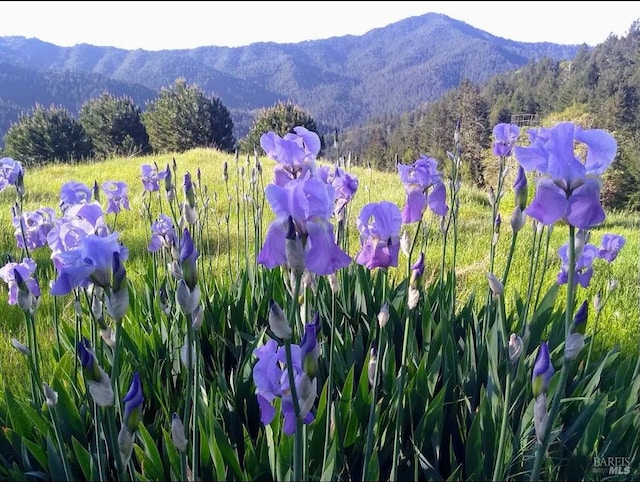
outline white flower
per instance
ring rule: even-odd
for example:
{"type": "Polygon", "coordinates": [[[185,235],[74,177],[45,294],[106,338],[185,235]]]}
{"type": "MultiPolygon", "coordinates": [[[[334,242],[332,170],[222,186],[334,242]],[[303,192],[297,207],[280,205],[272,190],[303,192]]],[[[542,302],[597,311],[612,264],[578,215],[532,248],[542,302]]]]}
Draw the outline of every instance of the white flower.
{"type": "Polygon", "coordinates": [[[100,377],[99,381],[87,380],[86,383],[91,396],[96,404],[103,407],[114,405],[114,394],[109,377],[101,367],[97,367],[100,371],[100,377]]]}
{"type": "Polygon", "coordinates": [[[21,353],[26,356],[27,356],[31,354],[31,350],[25,345],[20,342],[16,339],[15,338],[11,338],[11,342],[14,348],[15,348],[21,353]]]}
{"type": "Polygon", "coordinates": [[[118,445],[120,453],[123,466],[127,465],[131,457],[133,449],[133,434],[129,430],[125,424],[123,424],[119,433],[118,438],[118,445]]]}
{"type": "Polygon", "coordinates": [[[488,280],[490,288],[494,297],[498,297],[503,293],[504,289],[503,285],[497,278],[493,273],[487,273],[486,276],[488,280]]]}
{"type": "Polygon", "coordinates": [[[195,346],[191,345],[191,357],[189,360],[189,348],[190,346],[188,340],[188,335],[185,335],[184,342],[180,352],[180,358],[182,363],[186,368],[190,368],[190,367],[195,365],[196,353],[195,346]]]}
{"type": "Polygon", "coordinates": [[[572,360],[576,358],[581,350],[585,346],[584,337],[581,333],[571,333],[566,337],[565,348],[565,356],[568,360],[572,360]]]}
{"type": "Polygon", "coordinates": [[[282,309],[275,301],[271,301],[270,305],[269,316],[269,322],[270,328],[275,335],[280,338],[284,340],[291,338],[292,333],[292,329],[289,325],[282,309]]]}
{"type": "Polygon", "coordinates": [[[508,346],[509,356],[510,361],[513,362],[517,361],[520,357],[522,353],[523,349],[523,341],[520,336],[516,335],[515,333],[511,333],[508,346]]]}
{"type": "Polygon", "coordinates": [[[184,433],[184,427],[182,422],[178,414],[174,412],[172,416],[171,427],[171,434],[172,440],[174,444],[179,452],[184,453],[186,450],[188,443],[184,433]]]}
{"type": "Polygon", "coordinates": [[[534,410],[534,427],[538,443],[542,443],[542,437],[547,425],[548,419],[547,405],[547,401],[546,394],[542,393],[535,399],[534,410]]]}
{"type": "Polygon", "coordinates": [[[47,383],[43,382],[43,389],[46,401],[47,406],[52,407],[56,405],[58,401],[58,395],[57,391],[54,391],[47,383]]]}
{"type": "Polygon", "coordinates": [[[379,325],[381,327],[387,326],[386,325],[389,319],[389,306],[388,302],[385,302],[381,308],[380,311],[377,316],[379,325]]]}
{"type": "Polygon", "coordinates": [[[317,394],[317,378],[310,379],[306,373],[302,373],[296,386],[299,403],[300,413],[300,417],[303,418],[309,413],[315,401],[317,394]]]}
{"type": "Polygon", "coordinates": [[[198,306],[200,301],[200,288],[196,285],[193,291],[190,290],[185,281],[182,278],[178,283],[176,291],[176,301],[185,314],[190,314],[194,312],[198,306]]]}
{"type": "Polygon", "coordinates": [[[368,367],[368,379],[371,386],[375,385],[376,373],[377,363],[377,359],[376,355],[372,353],[369,360],[368,367]]]}
{"type": "Polygon", "coordinates": [[[413,287],[409,286],[408,299],[408,305],[409,309],[412,309],[416,307],[418,303],[420,298],[420,294],[419,290],[413,287]]]}
{"type": "Polygon", "coordinates": [[[408,233],[407,230],[404,230],[402,235],[400,239],[400,247],[403,253],[409,258],[411,241],[408,233]]]}

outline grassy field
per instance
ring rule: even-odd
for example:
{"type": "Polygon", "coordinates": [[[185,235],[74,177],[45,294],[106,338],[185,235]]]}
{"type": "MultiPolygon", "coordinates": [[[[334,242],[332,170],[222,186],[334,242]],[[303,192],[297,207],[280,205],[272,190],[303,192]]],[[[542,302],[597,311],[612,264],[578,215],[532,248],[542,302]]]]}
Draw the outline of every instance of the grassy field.
{"type": "MultiPolygon", "coordinates": [[[[261,159],[263,169],[255,184],[250,181],[254,163],[212,150],[196,149],[182,154],[115,159],[87,164],[55,165],[27,170],[25,177],[26,194],[23,209],[27,211],[47,206],[58,210],[60,188],[66,181],[75,180],[92,186],[94,181],[121,180],[128,184],[131,210],[107,215],[107,221],[121,233],[121,240],[131,250],[126,269],[135,287],[146,271],[145,263],[149,232],[149,224],[143,208],[143,189],[140,177],[140,165],[156,161],[161,170],[175,159],[178,173],[191,172],[195,183],[197,170],[201,172],[199,216],[204,235],[200,250],[211,282],[222,285],[237,277],[238,270],[255,261],[257,243],[254,238],[256,215],[263,231],[274,216],[260,194],[271,180],[273,161],[261,159]],[[228,162],[229,182],[223,182],[223,165],[228,162]]],[[[611,266],[599,258],[594,264],[595,272],[589,289],[578,289],[576,301],[592,300],[598,290],[605,291],[609,279],[615,279],[620,283],[601,312],[595,347],[605,350],[619,344],[624,353],[637,357],[640,334],[640,265],[640,224],[637,213],[609,213],[605,223],[592,231],[591,244],[599,245],[603,233],[615,233],[626,237],[626,245],[611,266]]],[[[485,192],[463,185],[461,191],[460,221],[457,260],[457,280],[461,303],[476,292],[478,304],[484,301],[487,289],[486,275],[492,234],[491,209],[485,192]]],[[[350,207],[348,222],[349,254],[355,258],[359,248],[355,220],[365,203],[388,200],[404,206],[405,193],[397,174],[371,171],[363,167],[353,166],[349,170],[359,177],[359,188],[350,207]]],[[[23,317],[18,307],[8,305],[6,284],[0,283],[0,326],[4,342],[0,345],[3,373],[14,374],[19,355],[9,342],[11,337],[23,339],[23,317]]],[[[525,297],[529,278],[533,229],[530,219],[519,235],[506,289],[507,307],[513,307],[516,295],[525,297]]],[[[10,185],[0,196],[0,253],[18,257],[20,252],[15,243],[11,221],[11,208],[16,194],[10,185]]],[[[511,184],[507,182],[500,210],[503,221],[499,242],[496,247],[496,273],[501,276],[511,241],[510,214],[513,207],[511,184]]],[[[557,225],[550,236],[546,274],[540,288],[536,287],[534,295],[540,290],[542,296],[554,283],[561,264],[555,252],[567,240],[567,226],[557,225]]],[[[439,274],[442,244],[436,217],[427,217],[425,224],[429,239],[425,275],[428,283],[439,274]]],[[[37,316],[40,338],[45,345],[51,342],[53,303],[46,286],[42,286],[43,296],[37,316]]],[[[48,248],[40,248],[31,255],[37,260],[40,279],[51,279],[53,275],[48,248]]],[[[158,201],[155,197],[151,203],[152,217],[158,210],[158,201]]],[[[174,180],[181,199],[182,177],[174,180]]],[[[400,268],[404,274],[406,259],[401,256],[400,268]]],[[[62,310],[63,316],[71,317],[72,310],[62,310]]],[[[556,303],[564,303],[563,289],[556,303]]],[[[60,303],[72,303],[66,296],[60,303]]],[[[595,328],[590,322],[589,332],[595,328]]]]}

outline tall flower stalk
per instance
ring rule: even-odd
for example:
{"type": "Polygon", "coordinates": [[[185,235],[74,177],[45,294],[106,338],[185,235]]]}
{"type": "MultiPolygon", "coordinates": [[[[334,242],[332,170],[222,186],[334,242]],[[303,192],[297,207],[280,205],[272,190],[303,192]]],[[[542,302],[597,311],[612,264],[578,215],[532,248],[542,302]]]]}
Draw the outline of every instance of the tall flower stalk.
{"type": "MultiPolygon", "coordinates": [[[[515,156],[526,171],[537,171],[541,174],[536,183],[535,197],[524,212],[542,224],[551,225],[563,219],[569,226],[569,236],[566,264],[563,268],[562,277],[566,276],[567,286],[565,317],[565,347],[569,337],[574,305],[576,270],[576,229],[587,230],[603,222],[605,217],[600,198],[601,175],[611,163],[617,151],[617,142],[608,132],[597,129],[585,130],[567,121],[549,129],[530,130],[529,134],[531,145],[527,147],[515,147],[515,156]],[[575,142],[584,145],[586,154],[583,160],[576,156],[575,142]]],[[[564,394],[571,358],[565,353],[559,379],[548,416],[544,415],[544,422],[538,431],[538,444],[530,481],[538,480],[542,466],[542,462],[547,450],[553,425],[559,410],[560,401],[564,394]]]]}

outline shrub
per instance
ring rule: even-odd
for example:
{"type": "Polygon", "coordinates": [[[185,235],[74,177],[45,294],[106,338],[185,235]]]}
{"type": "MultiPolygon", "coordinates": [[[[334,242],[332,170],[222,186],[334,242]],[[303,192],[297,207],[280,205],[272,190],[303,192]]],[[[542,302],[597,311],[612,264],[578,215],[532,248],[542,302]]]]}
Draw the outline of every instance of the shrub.
{"type": "Polygon", "coordinates": [[[32,165],[55,161],[81,160],[90,157],[92,152],[92,146],[91,141],[82,125],[74,119],[65,107],[51,105],[48,109],[37,103],[30,114],[21,115],[16,123],[12,124],[4,137],[6,155],[18,159],[25,165],[32,165]]]}
{"type": "MultiPolygon", "coordinates": [[[[288,133],[292,133],[295,126],[302,126],[309,130],[317,133],[318,129],[315,121],[310,114],[305,111],[300,107],[288,102],[280,102],[275,105],[261,110],[256,117],[247,135],[240,143],[240,150],[253,154],[255,148],[260,148],[260,138],[262,134],[272,131],[282,136],[288,133]]],[[[260,149],[260,155],[264,152],[260,149]]]]}
{"type": "Polygon", "coordinates": [[[141,109],[134,104],[132,99],[128,97],[118,97],[106,92],[99,97],[86,102],[80,109],[79,120],[92,142],[96,157],[105,158],[113,155],[122,156],[150,152],[149,136],[141,119],[141,109]]]}
{"type": "Polygon", "coordinates": [[[179,152],[198,147],[213,147],[221,150],[232,151],[235,147],[235,142],[233,134],[233,123],[229,112],[218,97],[207,97],[203,91],[194,85],[187,85],[185,79],[178,79],[172,87],[162,89],[158,98],[148,104],[148,110],[142,114],[142,120],[147,130],[153,151],[164,152],[174,151],[179,152]]]}

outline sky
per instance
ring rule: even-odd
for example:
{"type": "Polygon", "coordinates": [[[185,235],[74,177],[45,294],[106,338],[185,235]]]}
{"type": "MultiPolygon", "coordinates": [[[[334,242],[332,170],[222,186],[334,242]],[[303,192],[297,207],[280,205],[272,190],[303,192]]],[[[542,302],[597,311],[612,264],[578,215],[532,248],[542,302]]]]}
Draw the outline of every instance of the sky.
{"type": "Polygon", "coordinates": [[[640,1],[566,1],[326,1],[146,1],[0,1],[0,36],[15,36],[32,37],[64,47],[83,43],[134,50],[189,49],[204,46],[236,47],[258,42],[294,43],[346,35],[361,35],[372,29],[383,27],[409,17],[432,12],[444,14],[497,36],[516,41],[598,45],[611,35],[625,36],[634,20],[640,19],[640,1]]]}

